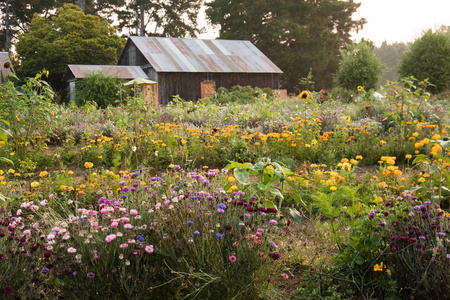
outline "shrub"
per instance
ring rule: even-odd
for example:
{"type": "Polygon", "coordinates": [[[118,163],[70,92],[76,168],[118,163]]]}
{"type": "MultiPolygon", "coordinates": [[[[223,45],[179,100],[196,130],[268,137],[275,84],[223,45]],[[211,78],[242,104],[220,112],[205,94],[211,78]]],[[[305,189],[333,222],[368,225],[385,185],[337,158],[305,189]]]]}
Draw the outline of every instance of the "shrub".
{"type": "Polygon", "coordinates": [[[442,28],[434,33],[430,30],[427,31],[411,45],[410,49],[401,56],[399,71],[401,77],[414,76],[418,81],[422,81],[428,78],[430,83],[434,85],[427,88],[433,93],[439,93],[445,91],[450,85],[450,74],[448,71],[450,68],[450,33],[446,33],[442,28]]]}
{"type": "Polygon", "coordinates": [[[362,40],[359,44],[353,45],[349,45],[346,50],[342,50],[341,53],[342,58],[337,72],[334,79],[337,86],[350,90],[354,90],[359,86],[363,86],[365,90],[375,89],[379,81],[379,77],[382,71],[382,66],[380,62],[376,57],[374,51],[373,46],[362,40]]]}
{"type": "Polygon", "coordinates": [[[124,94],[124,91],[122,91],[120,85],[122,81],[120,79],[108,76],[102,72],[93,73],[87,77],[78,81],[75,101],[78,106],[81,106],[90,101],[94,102],[101,108],[105,108],[109,106],[114,106],[118,105],[121,101],[121,94],[124,94]]]}

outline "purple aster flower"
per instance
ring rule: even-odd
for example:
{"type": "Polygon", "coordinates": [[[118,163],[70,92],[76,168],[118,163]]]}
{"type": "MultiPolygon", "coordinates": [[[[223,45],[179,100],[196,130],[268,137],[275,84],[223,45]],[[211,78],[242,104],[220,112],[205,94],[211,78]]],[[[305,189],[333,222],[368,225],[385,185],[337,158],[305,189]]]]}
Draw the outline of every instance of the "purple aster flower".
{"type": "Polygon", "coordinates": [[[95,276],[95,274],[90,272],[91,273],[87,273],[87,277],[90,278],[94,278],[95,276]]]}
{"type": "Polygon", "coordinates": [[[196,236],[198,236],[200,234],[199,231],[195,231],[194,234],[196,236]]]}
{"type": "Polygon", "coordinates": [[[244,214],[245,219],[246,218],[250,218],[252,216],[249,214],[244,214]]]}
{"type": "Polygon", "coordinates": [[[447,235],[443,232],[439,232],[438,235],[443,237],[443,236],[447,235]]]}
{"type": "Polygon", "coordinates": [[[47,268],[43,268],[42,271],[43,274],[45,274],[49,272],[49,269],[47,268]]]}
{"type": "Polygon", "coordinates": [[[188,221],[187,224],[188,226],[192,226],[193,225],[193,221],[188,221]]]}
{"type": "Polygon", "coordinates": [[[119,185],[123,186],[127,183],[125,181],[121,181],[120,180],[119,185]]]}
{"type": "Polygon", "coordinates": [[[374,217],[374,210],[371,210],[369,214],[369,218],[368,216],[369,220],[372,220],[374,217]]]}

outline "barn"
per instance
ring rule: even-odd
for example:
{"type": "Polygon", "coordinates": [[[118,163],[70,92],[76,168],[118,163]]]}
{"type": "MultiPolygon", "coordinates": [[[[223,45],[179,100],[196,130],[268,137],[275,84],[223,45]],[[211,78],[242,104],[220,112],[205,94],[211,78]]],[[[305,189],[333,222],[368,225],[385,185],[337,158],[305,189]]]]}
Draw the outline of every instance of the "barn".
{"type": "Polygon", "coordinates": [[[160,105],[166,105],[178,94],[182,99],[194,102],[201,98],[209,97],[220,87],[230,88],[236,85],[279,89],[279,75],[283,72],[249,41],[237,40],[209,40],[178,38],[150,37],[132,36],[128,40],[117,64],[124,66],[140,66],[149,79],[158,82],[158,95],[160,105]]]}

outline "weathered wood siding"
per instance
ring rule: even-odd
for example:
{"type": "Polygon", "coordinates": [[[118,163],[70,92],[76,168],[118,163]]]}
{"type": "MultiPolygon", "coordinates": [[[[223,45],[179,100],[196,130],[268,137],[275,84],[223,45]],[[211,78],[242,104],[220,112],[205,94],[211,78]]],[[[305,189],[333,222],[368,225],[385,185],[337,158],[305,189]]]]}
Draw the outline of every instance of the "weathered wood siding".
{"type": "MultiPolygon", "coordinates": [[[[157,76],[159,99],[160,105],[166,105],[172,100],[174,95],[179,95],[183,100],[196,102],[197,100],[201,98],[201,82],[206,81],[214,81],[217,89],[224,87],[228,89],[236,85],[257,87],[262,88],[266,88],[279,89],[279,74],[255,73],[183,73],[159,72],[157,76]]],[[[145,70],[150,79],[154,80],[152,74],[146,70],[145,70]]]]}

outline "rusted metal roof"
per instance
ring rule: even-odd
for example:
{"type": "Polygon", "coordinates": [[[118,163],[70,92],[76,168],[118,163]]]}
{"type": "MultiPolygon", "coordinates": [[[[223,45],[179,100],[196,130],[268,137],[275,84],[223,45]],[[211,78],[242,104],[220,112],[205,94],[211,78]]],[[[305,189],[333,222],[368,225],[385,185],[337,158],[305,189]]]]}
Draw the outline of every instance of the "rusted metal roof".
{"type": "Polygon", "coordinates": [[[282,71],[249,41],[237,40],[208,40],[177,38],[149,37],[145,37],[131,36],[131,40],[157,72],[186,72],[227,73],[282,73],[282,71]]]}
{"type": "Polygon", "coordinates": [[[93,73],[99,72],[103,72],[107,76],[115,77],[123,79],[132,79],[140,77],[147,79],[149,78],[142,69],[138,66],[124,66],[102,65],[68,65],[68,67],[76,79],[80,79],[88,76],[93,73]]]}

